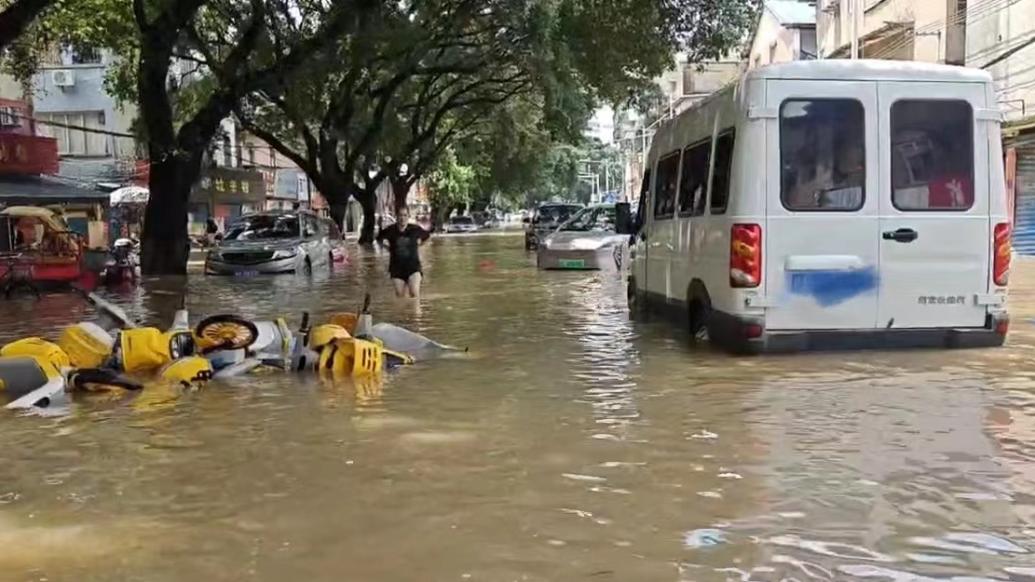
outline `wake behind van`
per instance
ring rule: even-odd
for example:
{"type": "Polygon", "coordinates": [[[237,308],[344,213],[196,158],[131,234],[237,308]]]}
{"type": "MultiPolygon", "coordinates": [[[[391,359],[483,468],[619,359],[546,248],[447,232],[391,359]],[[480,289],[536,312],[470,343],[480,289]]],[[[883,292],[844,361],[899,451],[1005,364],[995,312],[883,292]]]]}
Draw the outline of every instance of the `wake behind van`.
{"type": "Polygon", "coordinates": [[[739,352],[869,347],[943,346],[958,347],[1002,345],[1007,331],[1006,291],[1011,256],[998,108],[990,75],[968,68],[906,62],[829,60],[779,64],[751,71],[736,83],[660,127],[647,160],[629,283],[630,306],[665,310],[693,334],[739,352]]]}

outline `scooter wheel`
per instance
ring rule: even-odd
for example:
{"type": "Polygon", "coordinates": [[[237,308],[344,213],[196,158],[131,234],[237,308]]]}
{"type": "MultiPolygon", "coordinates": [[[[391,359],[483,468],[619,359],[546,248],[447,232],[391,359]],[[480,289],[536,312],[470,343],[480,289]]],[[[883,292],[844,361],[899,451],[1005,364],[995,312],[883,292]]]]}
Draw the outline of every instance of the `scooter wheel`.
{"type": "Polygon", "coordinates": [[[233,350],[244,349],[254,344],[258,337],[258,330],[254,323],[241,317],[233,315],[216,315],[205,319],[198,324],[195,329],[196,336],[202,340],[203,345],[207,346],[206,351],[223,350],[233,350]]]}

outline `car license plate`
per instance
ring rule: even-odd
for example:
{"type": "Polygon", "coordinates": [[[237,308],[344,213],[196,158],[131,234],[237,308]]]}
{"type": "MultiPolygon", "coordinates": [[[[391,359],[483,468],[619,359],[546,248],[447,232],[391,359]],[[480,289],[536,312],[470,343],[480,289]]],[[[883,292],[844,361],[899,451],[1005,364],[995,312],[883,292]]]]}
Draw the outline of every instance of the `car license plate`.
{"type": "Polygon", "coordinates": [[[585,260],[581,259],[560,259],[559,262],[559,267],[567,269],[578,269],[585,268],[585,260]]]}
{"type": "Polygon", "coordinates": [[[235,277],[254,277],[260,275],[259,271],[255,270],[251,270],[247,271],[241,271],[235,272],[235,277]]]}

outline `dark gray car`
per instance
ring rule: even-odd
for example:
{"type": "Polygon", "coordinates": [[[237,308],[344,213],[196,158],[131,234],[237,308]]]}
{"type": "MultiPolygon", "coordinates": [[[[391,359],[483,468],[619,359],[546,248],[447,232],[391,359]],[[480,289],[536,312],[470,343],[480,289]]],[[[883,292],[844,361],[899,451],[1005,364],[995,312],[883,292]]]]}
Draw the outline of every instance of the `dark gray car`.
{"type": "Polygon", "coordinates": [[[259,213],[242,217],[229,226],[223,239],[207,256],[205,267],[206,274],[221,275],[240,275],[290,273],[310,274],[317,268],[330,269],[333,263],[333,251],[326,229],[320,228],[320,218],[308,211],[284,213],[259,213]]]}

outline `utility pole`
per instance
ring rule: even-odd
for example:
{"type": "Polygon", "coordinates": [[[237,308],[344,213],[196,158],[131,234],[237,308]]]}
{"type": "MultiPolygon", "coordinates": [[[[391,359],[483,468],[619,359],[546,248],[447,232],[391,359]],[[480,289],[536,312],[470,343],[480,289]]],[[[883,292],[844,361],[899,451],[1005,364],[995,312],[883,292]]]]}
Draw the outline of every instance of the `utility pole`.
{"type": "Polygon", "coordinates": [[[859,58],[859,19],[861,10],[862,0],[848,0],[849,10],[851,18],[851,59],[855,59],[859,58]]]}

